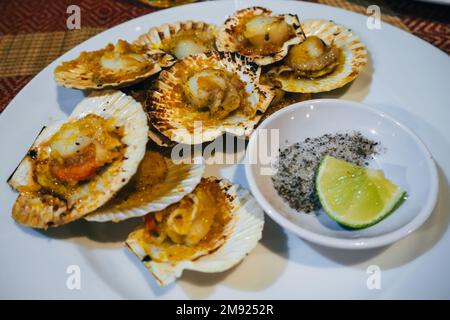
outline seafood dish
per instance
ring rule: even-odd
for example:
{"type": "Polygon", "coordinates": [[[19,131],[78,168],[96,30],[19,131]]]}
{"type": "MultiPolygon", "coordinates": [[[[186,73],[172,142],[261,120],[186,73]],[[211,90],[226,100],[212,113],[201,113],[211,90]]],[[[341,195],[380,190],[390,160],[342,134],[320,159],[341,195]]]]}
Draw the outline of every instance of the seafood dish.
{"type": "Polygon", "coordinates": [[[133,43],[144,46],[152,50],[160,50],[178,59],[181,59],[187,56],[201,53],[205,53],[216,50],[215,42],[217,31],[217,26],[203,22],[187,21],[180,21],[173,24],[165,24],[158,27],[151,28],[148,32],[142,35],[133,43]]]}
{"type": "Polygon", "coordinates": [[[300,43],[293,46],[284,60],[274,67],[268,72],[270,77],[274,78],[276,82],[280,82],[282,90],[290,92],[313,93],[324,92],[339,88],[354,80],[367,62],[367,52],[364,45],[356,35],[346,28],[331,21],[316,19],[302,21],[302,29],[304,33],[304,40],[300,43]]]}
{"type": "Polygon", "coordinates": [[[179,145],[206,148],[226,134],[247,140],[267,117],[288,105],[313,98],[315,93],[330,91],[348,84],[358,76],[367,62],[367,51],[358,36],[342,25],[319,19],[303,20],[299,16],[288,13],[275,13],[263,7],[251,7],[235,12],[220,24],[188,20],[148,27],[148,31],[129,42],[121,39],[90,52],[84,51],[72,60],[63,62],[54,69],[54,78],[57,85],[72,89],[86,90],[85,96],[66,119],[45,126],[8,180],[9,185],[19,193],[12,209],[12,218],[21,225],[42,229],[55,228],[81,219],[88,223],[121,223],[125,220],[136,219],[138,227],[129,231],[124,244],[145,266],[161,286],[174,282],[186,270],[209,273],[225,271],[235,266],[255,249],[261,237],[264,225],[264,212],[251,193],[236,183],[205,174],[207,163],[201,154],[186,154],[180,159],[174,156],[179,145]]]}
{"type": "Polygon", "coordinates": [[[270,10],[260,7],[252,7],[238,11],[232,16],[228,18],[220,29],[217,39],[217,46],[219,50],[227,52],[238,52],[250,58],[260,65],[268,65],[280,60],[288,54],[289,47],[301,42],[303,33],[297,16],[288,14],[276,15],[270,10]]]}
{"type": "Polygon", "coordinates": [[[260,68],[246,58],[238,54],[213,52],[208,54],[204,53],[186,57],[179,61],[168,70],[161,73],[154,86],[154,90],[149,97],[147,108],[150,118],[156,129],[171,140],[179,143],[196,144],[213,140],[225,132],[249,136],[261,116],[268,107],[273,97],[272,89],[259,83],[260,68]],[[197,123],[201,123],[201,127],[196,127],[197,123]]]}
{"type": "Polygon", "coordinates": [[[264,213],[249,192],[228,181],[210,177],[202,179],[193,192],[189,194],[179,201],[165,209],[146,216],[143,224],[130,234],[126,242],[127,246],[134,252],[150,271],[161,285],[166,285],[179,277],[184,269],[194,270],[202,272],[220,272],[230,268],[239,262],[254,248],[261,237],[264,223],[264,213]]]}
{"type": "Polygon", "coordinates": [[[119,40],[116,45],[108,44],[105,48],[91,52],[82,52],[76,59],[63,63],[54,70],[56,84],[69,88],[84,89],[95,89],[118,88],[133,84],[143,80],[161,71],[162,67],[172,64],[173,59],[171,56],[159,51],[154,51],[148,50],[146,46],[135,44],[130,44],[123,40],[119,40]]]}
{"type": "Polygon", "coordinates": [[[146,117],[141,105],[131,98],[118,91],[95,92],[80,102],[67,120],[46,127],[38,137],[10,179],[9,184],[20,193],[13,207],[13,217],[18,223],[37,228],[57,227],[82,217],[103,205],[122,187],[128,182],[135,173],[145,153],[148,127],[146,117]]]}

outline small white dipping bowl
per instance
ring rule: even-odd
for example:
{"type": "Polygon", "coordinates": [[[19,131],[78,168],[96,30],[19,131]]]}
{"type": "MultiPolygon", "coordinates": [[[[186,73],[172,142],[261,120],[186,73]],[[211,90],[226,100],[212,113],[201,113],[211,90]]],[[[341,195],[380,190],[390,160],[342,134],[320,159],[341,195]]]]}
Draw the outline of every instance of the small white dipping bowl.
{"type": "Polygon", "coordinates": [[[247,150],[245,170],[250,189],[256,199],[268,215],[283,227],[309,241],[325,246],[346,249],[361,249],[378,247],[390,244],[406,236],[421,226],[430,215],[437,201],[438,187],[437,170],[431,155],[419,138],[400,122],[379,111],[362,104],[350,101],[333,99],[322,99],[302,102],[285,108],[275,113],[265,120],[252,135],[247,150]],[[278,155],[278,149],[276,152],[264,151],[262,147],[276,146],[276,142],[269,139],[263,139],[265,133],[271,135],[266,129],[279,129],[279,145],[281,149],[297,142],[301,142],[308,138],[318,137],[325,134],[359,132],[364,136],[381,144],[381,150],[369,163],[369,167],[383,170],[387,178],[409,194],[407,200],[389,216],[377,224],[366,229],[352,230],[345,229],[328,217],[323,210],[310,214],[294,210],[279,196],[272,183],[268,162],[274,163],[278,155]]]}

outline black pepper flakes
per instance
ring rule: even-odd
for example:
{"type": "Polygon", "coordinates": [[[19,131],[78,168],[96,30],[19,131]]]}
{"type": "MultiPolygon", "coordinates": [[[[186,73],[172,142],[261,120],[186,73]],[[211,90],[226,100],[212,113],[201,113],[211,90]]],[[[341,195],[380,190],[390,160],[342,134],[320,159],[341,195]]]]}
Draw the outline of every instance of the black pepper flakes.
{"type": "Polygon", "coordinates": [[[371,141],[358,132],[346,133],[328,134],[315,138],[308,138],[300,143],[295,143],[285,148],[279,150],[278,160],[276,164],[277,172],[272,178],[273,184],[279,195],[286,200],[291,207],[299,211],[309,213],[320,209],[320,203],[315,191],[315,174],[322,158],[326,155],[332,156],[361,166],[368,165],[368,161],[373,155],[378,153],[377,147],[380,146],[378,142],[371,141]]]}

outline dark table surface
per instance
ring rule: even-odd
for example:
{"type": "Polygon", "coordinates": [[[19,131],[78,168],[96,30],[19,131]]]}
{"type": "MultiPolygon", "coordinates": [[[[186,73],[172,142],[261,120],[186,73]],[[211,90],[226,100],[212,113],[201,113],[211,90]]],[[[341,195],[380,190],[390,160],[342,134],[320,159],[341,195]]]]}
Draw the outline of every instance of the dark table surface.
{"type": "MultiPolygon", "coordinates": [[[[19,0],[0,0],[0,112],[4,110],[13,97],[43,68],[68,50],[92,36],[108,28],[139,16],[153,12],[160,9],[146,6],[135,0],[19,0]],[[68,5],[77,4],[82,11],[81,30],[68,30],[66,24],[68,5]]],[[[418,36],[444,51],[450,54],[450,6],[434,4],[405,0],[398,1],[380,0],[317,0],[311,1],[343,8],[352,11],[365,14],[368,5],[375,4],[380,6],[383,20],[418,36]]]]}

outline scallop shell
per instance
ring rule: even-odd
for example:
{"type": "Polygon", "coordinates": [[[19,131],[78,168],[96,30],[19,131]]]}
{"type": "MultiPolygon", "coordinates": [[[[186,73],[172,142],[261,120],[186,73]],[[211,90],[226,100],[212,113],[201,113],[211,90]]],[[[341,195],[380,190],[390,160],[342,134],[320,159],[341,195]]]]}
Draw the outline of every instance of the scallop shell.
{"type": "Polygon", "coordinates": [[[168,49],[163,42],[183,34],[183,32],[191,30],[201,35],[206,39],[211,38],[212,46],[209,51],[213,50],[215,49],[214,42],[217,31],[217,26],[203,22],[192,21],[179,21],[172,24],[164,24],[158,27],[151,28],[148,32],[138,37],[138,38],[134,43],[146,46],[153,50],[160,50],[171,54],[175,56],[179,59],[185,56],[177,56],[176,54],[168,52],[168,49]]]}
{"type": "Polygon", "coordinates": [[[218,180],[212,176],[210,179],[219,183],[221,188],[226,195],[231,207],[231,214],[232,218],[224,230],[225,241],[217,248],[212,252],[204,253],[191,260],[185,260],[171,263],[165,262],[157,262],[150,260],[147,251],[152,249],[143,239],[145,230],[143,226],[139,227],[129,235],[126,244],[133,253],[140,259],[153,275],[160,285],[168,285],[182,275],[183,270],[192,270],[209,273],[221,272],[231,268],[238,263],[248,255],[250,251],[254,249],[262,236],[262,231],[264,224],[264,215],[263,211],[251,194],[237,184],[233,184],[227,180],[218,180]]]}
{"type": "Polygon", "coordinates": [[[149,129],[148,136],[151,141],[155,142],[158,146],[165,147],[172,147],[176,145],[176,143],[172,141],[161,133],[151,124],[149,124],[149,129]]]}
{"type": "Polygon", "coordinates": [[[89,55],[92,57],[88,60],[94,61],[99,59],[96,55],[107,47],[96,51],[88,52],[82,52],[79,57],[70,61],[64,62],[55,69],[54,74],[56,83],[61,86],[83,90],[88,89],[93,89],[97,90],[111,88],[119,88],[137,83],[161,71],[163,67],[168,67],[174,63],[173,57],[159,50],[151,50],[141,49],[140,55],[150,64],[144,65],[142,71],[134,72],[130,72],[128,68],[122,68],[118,70],[112,71],[112,69],[99,68],[99,71],[93,71],[92,66],[86,64],[82,61],[80,61],[81,55],[89,55]],[[107,76],[109,75],[114,76],[110,79],[99,80],[99,75],[107,76]]]}
{"type": "Polygon", "coordinates": [[[99,222],[112,221],[116,222],[127,219],[146,215],[148,213],[162,210],[170,205],[179,201],[187,194],[193,191],[200,181],[204,171],[204,162],[202,156],[194,157],[189,163],[182,163],[176,164],[167,157],[165,159],[167,165],[168,171],[166,178],[159,186],[160,188],[148,199],[148,202],[139,206],[121,206],[121,202],[110,205],[107,203],[96,211],[86,216],[85,219],[89,221],[95,221],[99,222]]]}
{"type": "MultiPolygon", "coordinates": [[[[116,165],[110,165],[103,172],[81,186],[68,198],[66,203],[51,195],[40,196],[34,193],[21,193],[16,201],[13,210],[13,217],[18,223],[37,228],[46,228],[50,226],[58,226],[80,218],[104,204],[120,189],[129,181],[136,171],[140,162],[144,156],[148,129],[146,116],[141,104],[119,91],[104,91],[100,92],[94,92],[80,102],[67,120],[59,122],[43,130],[32,146],[31,151],[49,139],[61,128],[62,124],[71,120],[82,118],[88,114],[95,114],[107,118],[114,117],[118,126],[123,126],[125,134],[121,141],[126,145],[124,160],[116,165]]],[[[33,177],[33,160],[30,152],[21,162],[8,183],[17,190],[24,190],[36,184],[33,177]]]]}
{"type": "Polygon", "coordinates": [[[336,24],[331,21],[316,19],[306,20],[301,24],[306,36],[316,36],[322,39],[328,45],[332,43],[342,50],[345,58],[344,63],[337,68],[334,72],[321,78],[315,79],[299,78],[289,79],[276,75],[275,79],[280,82],[283,90],[290,92],[315,93],[328,91],[342,87],[356,78],[362,70],[368,59],[367,51],[364,45],[357,36],[344,26],[336,24]]]}
{"type": "MultiPolygon", "coordinates": [[[[157,79],[157,76],[153,76],[135,85],[128,87],[122,91],[134,98],[138,102],[144,105],[147,98],[148,92],[152,91],[153,82],[157,79]]],[[[158,146],[167,147],[172,147],[176,144],[162,134],[150,123],[148,123],[149,127],[148,136],[151,141],[155,142],[158,146]]]]}
{"type": "MultiPolygon", "coordinates": [[[[268,9],[260,7],[251,7],[238,11],[227,19],[224,24],[219,30],[217,38],[216,45],[219,51],[230,52],[238,52],[238,41],[235,32],[236,28],[240,25],[242,19],[250,15],[253,16],[257,16],[262,15],[271,16],[273,12],[268,9]]],[[[296,15],[289,14],[279,15],[284,17],[285,22],[293,27],[297,36],[285,42],[278,52],[266,56],[257,54],[249,56],[253,61],[260,65],[268,65],[281,60],[287,55],[290,46],[300,43],[303,39],[303,34],[298,17],[296,15]]]]}
{"type": "Polygon", "coordinates": [[[240,136],[249,136],[258,122],[263,112],[267,109],[274,95],[271,87],[259,84],[259,80],[261,69],[246,58],[236,53],[211,52],[207,54],[200,54],[186,57],[178,62],[169,69],[161,73],[147,102],[147,107],[152,124],[157,130],[174,142],[189,144],[199,144],[204,142],[211,141],[226,132],[240,136]],[[237,74],[246,85],[245,89],[249,96],[248,100],[255,111],[254,116],[246,116],[240,113],[235,113],[220,121],[196,120],[196,111],[192,111],[184,101],[182,93],[177,88],[182,80],[175,75],[194,73],[208,68],[219,70],[225,70],[237,74]]]}

